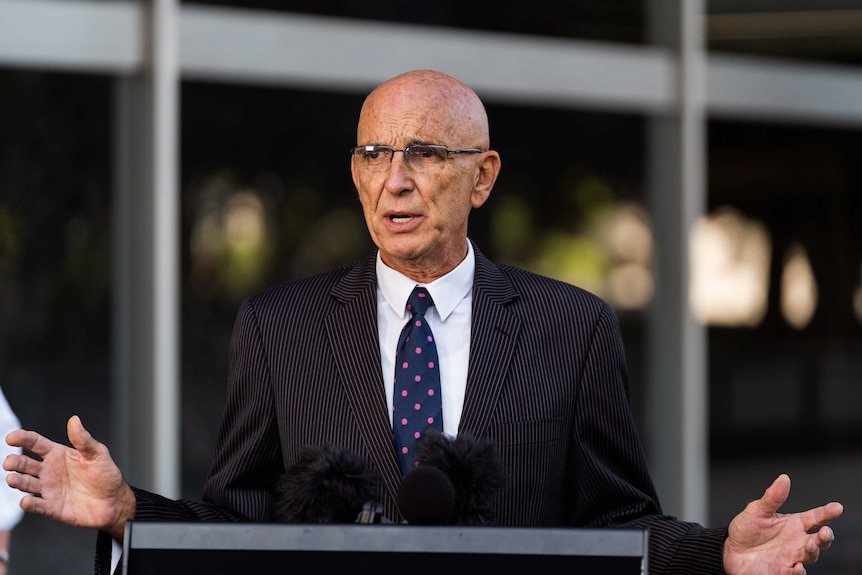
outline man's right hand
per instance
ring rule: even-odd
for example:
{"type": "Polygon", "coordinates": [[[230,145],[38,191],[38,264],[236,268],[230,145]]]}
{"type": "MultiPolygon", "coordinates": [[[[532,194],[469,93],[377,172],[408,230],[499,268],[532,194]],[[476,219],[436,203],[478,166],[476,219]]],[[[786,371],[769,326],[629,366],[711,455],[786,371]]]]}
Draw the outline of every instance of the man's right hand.
{"type": "Polygon", "coordinates": [[[36,432],[21,429],[10,433],[6,438],[7,443],[33,453],[40,457],[41,461],[25,455],[7,455],[2,468],[11,472],[7,477],[8,485],[29,494],[21,500],[21,506],[25,511],[45,516],[70,525],[93,528],[107,532],[118,541],[122,541],[127,521],[133,518],[135,511],[135,497],[105,445],[95,440],[83,426],[78,416],[72,416],[67,423],[67,432],[72,448],[49,440],[36,432]]]}

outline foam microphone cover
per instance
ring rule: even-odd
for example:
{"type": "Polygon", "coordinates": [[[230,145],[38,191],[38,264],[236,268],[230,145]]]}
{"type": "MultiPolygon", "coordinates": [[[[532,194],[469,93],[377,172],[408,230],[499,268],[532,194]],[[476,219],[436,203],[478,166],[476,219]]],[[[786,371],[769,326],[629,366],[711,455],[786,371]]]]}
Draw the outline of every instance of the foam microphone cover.
{"type": "Polygon", "coordinates": [[[456,495],[455,489],[446,473],[437,468],[428,466],[419,466],[410,471],[402,480],[397,496],[397,504],[405,520],[411,525],[446,525],[450,523],[455,504],[456,495]]]}
{"type": "Polygon", "coordinates": [[[366,460],[359,454],[329,446],[315,446],[307,445],[301,447],[298,460],[281,476],[276,484],[276,517],[281,521],[295,523],[353,523],[366,502],[375,499],[379,482],[379,476],[367,467],[366,460]]]}
{"type": "Polygon", "coordinates": [[[494,508],[500,491],[506,482],[502,464],[495,443],[489,439],[480,439],[468,434],[460,434],[453,439],[438,432],[428,431],[417,445],[417,463],[419,467],[435,467],[446,473],[453,485],[456,493],[455,508],[450,523],[457,525],[491,525],[496,523],[494,508]]]}

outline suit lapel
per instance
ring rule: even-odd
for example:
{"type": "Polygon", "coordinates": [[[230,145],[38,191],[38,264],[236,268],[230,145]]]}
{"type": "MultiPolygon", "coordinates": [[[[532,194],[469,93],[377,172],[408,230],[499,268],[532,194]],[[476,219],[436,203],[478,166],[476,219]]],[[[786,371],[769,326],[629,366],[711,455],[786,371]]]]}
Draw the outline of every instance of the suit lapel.
{"type": "Polygon", "coordinates": [[[464,406],[458,433],[468,432],[476,436],[484,435],[501,392],[519,337],[522,325],[522,320],[508,309],[507,305],[518,297],[518,293],[496,265],[491,262],[474,246],[476,257],[476,269],[473,290],[473,300],[470,354],[464,406]]]}
{"type": "MultiPolygon", "coordinates": [[[[332,296],[340,304],[325,318],[325,326],[341,380],[363,442],[376,469],[380,471],[384,485],[393,500],[397,498],[401,477],[388,416],[380,366],[380,356],[377,327],[375,255],[353,267],[333,289],[332,296]]],[[[495,265],[473,246],[476,256],[476,269],[473,288],[472,335],[464,406],[458,432],[481,436],[485,433],[508,372],[511,358],[516,348],[523,322],[506,307],[518,297],[517,291],[495,265]]]]}
{"type": "Polygon", "coordinates": [[[355,415],[355,422],[375,468],[379,470],[386,488],[394,500],[401,480],[386,404],[385,393],[382,378],[377,326],[375,257],[372,256],[352,268],[332,291],[333,298],[340,303],[331,314],[326,317],[325,324],[331,348],[346,396],[355,415]]]}

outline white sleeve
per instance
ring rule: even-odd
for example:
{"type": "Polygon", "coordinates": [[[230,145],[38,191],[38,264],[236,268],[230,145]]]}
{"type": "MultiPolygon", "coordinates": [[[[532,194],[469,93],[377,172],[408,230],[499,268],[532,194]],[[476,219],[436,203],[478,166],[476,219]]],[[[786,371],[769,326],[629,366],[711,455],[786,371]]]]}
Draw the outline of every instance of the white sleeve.
{"type": "MultiPolygon", "coordinates": [[[[9,487],[5,480],[7,473],[2,474],[3,479],[0,488],[0,530],[4,531],[12,529],[21,519],[24,512],[19,505],[24,494],[18,490],[9,487]]],[[[0,389],[0,463],[4,460],[7,455],[21,453],[21,449],[10,446],[5,442],[6,435],[20,427],[19,421],[9,405],[0,389]]]]}

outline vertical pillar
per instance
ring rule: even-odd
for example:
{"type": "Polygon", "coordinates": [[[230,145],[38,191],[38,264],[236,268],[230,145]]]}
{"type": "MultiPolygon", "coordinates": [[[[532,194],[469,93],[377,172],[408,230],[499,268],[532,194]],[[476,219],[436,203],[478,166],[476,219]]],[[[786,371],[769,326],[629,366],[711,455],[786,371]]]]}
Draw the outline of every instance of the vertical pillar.
{"type": "Polygon", "coordinates": [[[115,87],[115,212],[114,407],[112,426],[112,452],[130,482],[169,497],[178,497],[180,492],[179,373],[179,264],[178,129],[179,83],[177,26],[178,14],[177,0],[149,0],[141,13],[145,57],[139,72],[132,76],[117,78],[115,87]]]}
{"type": "Polygon", "coordinates": [[[653,475],[665,512],[693,521],[706,522],[708,514],[708,431],[706,330],[693,317],[689,304],[690,230],[705,209],[705,126],[706,64],[703,28],[703,0],[652,0],[650,4],[650,31],[655,43],[669,48],[677,63],[676,91],[678,103],[666,114],[657,114],[648,120],[648,187],[655,239],[655,264],[656,290],[649,321],[648,354],[648,414],[647,447],[653,475]]]}

